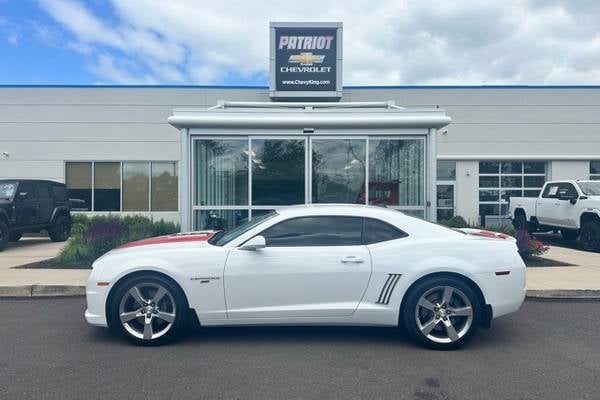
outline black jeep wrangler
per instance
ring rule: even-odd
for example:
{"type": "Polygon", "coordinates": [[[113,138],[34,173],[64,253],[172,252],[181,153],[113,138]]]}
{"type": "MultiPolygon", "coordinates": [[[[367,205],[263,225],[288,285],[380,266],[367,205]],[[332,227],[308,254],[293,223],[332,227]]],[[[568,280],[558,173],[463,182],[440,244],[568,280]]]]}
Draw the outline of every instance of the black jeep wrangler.
{"type": "Polygon", "coordinates": [[[43,230],[47,230],[51,239],[56,242],[65,241],[69,238],[71,226],[70,205],[67,190],[64,184],[52,181],[40,180],[0,180],[0,251],[4,250],[9,242],[15,242],[19,240],[24,232],[39,232],[43,230]]]}

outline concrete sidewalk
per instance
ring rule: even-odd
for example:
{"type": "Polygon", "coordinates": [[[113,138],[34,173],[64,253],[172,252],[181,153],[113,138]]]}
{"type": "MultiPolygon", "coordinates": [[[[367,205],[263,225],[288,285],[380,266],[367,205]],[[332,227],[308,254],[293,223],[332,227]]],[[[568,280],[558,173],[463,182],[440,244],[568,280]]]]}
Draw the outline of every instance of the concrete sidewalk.
{"type": "MultiPolygon", "coordinates": [[[[25,238],[17,243],[11,243],[7,249],[0,254],[0,297],[60,296],[77,295],[83,295],[85,283],[89,275],[90,270],[64,269],[14,269],[13,267],[55,257],[63,247],[65,243],[54,243],[46,238],[25,238]]],[[[543,257],[576,265],[568,267],[548,267],[528,268],[527,273],[528,296],[544,298],[600,298],[600,254],[555,246],[551,246],[550,251],[543,257]]]]}

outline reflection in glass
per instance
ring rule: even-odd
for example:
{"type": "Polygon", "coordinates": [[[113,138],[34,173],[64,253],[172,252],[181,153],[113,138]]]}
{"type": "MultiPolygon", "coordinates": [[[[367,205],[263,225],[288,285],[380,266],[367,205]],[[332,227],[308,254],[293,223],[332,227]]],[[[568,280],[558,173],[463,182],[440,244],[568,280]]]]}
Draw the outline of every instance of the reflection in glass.
{"type": "Polygon", "coordinates": [[[303,204],[305,200],[305,141],[288,139],[280,140],[253,139],[251,143],[252,155],[252,205],[282,205],[303,204]]]}
{"type": "Polygon", "coordinates": [[[424,205],[424,142],[420,140],[370,140],[369,147],[369,204],[382,205],[419,206],[424,205]]]}
{"type": "Polygon", "coordinates": [[[441,160],[437,162],[437,180],[441,180],[452,181],[456,179],[456,161],[449,161],[441,160]]]}
{"type": "Polygon", "coordinates": [[[359,139],[320,139],[312,141],[312,203],[365,203],[365,175],[366,141],[359,139]]]}
{"type": "Polygon", "coordinates": [[[194,230],[229,230],[248,220],[248,210],[202,210],[200,211],[195,211],[194,220],[194,230]]]}
{"type": "Polygon", "coordinates": [[[195,184],[194,205],[248,205],[248,156],[247,139],[221,139],[217,140],[195,140],[195,184]]]}
{"type": "Polygon", "coordinates": [[[92,211],[92,162],[66,162],[66,184],[68,191],[69,200],[73,211],[92,211]]]}
{"type": "Polygon", "coordinates": [[[437,207],[450,208],[454,207],[454,185],[437,185],[437,207]]]}
{"type": "Polygon", "coordinates": [[[119,162],[96,162],[94,165],[94,211],[120,211],[121,185],[121,181],[120,172],[121,166],[119,162]]]}
{"type": "Polygon", "coordinates": [[[178,183],[177,162],[152,162],[151,168],[152,170],[152,177],[151,210],[153,211],[178,211],[178,183]]]}
{"type": "Polygon", "coordinates": [[[123,200],[123,211],[149,211],[149,162],[123,162],[123,200]]]}

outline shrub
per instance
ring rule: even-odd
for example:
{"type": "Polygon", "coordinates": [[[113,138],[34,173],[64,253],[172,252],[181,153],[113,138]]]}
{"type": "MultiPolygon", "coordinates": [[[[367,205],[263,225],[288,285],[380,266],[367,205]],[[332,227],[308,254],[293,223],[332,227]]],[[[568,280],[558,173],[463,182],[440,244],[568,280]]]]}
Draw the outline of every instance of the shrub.
{"type": "Polygon", "coordinates": [[[454,216],[447,220],[446,220],[439,221],[439,223],[448,227],[453,228],[469,228],[469,224],[467,222],[462,216],[454,216]]]}
{"type": "Polygon", "coordinates": [[[82,266],[89,266],[94,260],[112,249],[128,242],[156,236],[166,235],[179,232],[179,225],[163,221],[153,221],[143,216],[128,216],[124,217],[110,216],[97,216],[89,217],[77,213],[73,218],[71,238],[59,255],[58,260],[64,264],[82,266]]]}
{"type": "Polygon", "coordinates": [[[540,256],[548,251],[549,247],[545,245],[537,239],[531,236],[525,227],[523,227],[516,231],[515,236],[517,240],[517,246],[520,254],[524,259],[528,258],[532,256],[540,256]]]}

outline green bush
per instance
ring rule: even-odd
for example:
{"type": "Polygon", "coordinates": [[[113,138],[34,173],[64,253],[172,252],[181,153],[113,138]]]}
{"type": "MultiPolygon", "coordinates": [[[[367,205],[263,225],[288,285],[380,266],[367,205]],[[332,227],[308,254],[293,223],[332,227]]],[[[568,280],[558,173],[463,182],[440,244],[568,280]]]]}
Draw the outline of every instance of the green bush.
{"type": "Polygon", "coordinates": [[[126,243],[150,237],[172,234],[179,231],[179,225],[163,221],[154,221],[142,216],[127,216],[123,217],[111,216],[95,216],[89,217],[77,213],[73,218],[71,238],[59,255],[58,260],[66,265],[87,266],[92,264],[95,259],[114,248],[126,243]]]}
{"type": "Polygon", "coordinates": [[[468,228],[470,227],[467,221],[461,216],[454,216],[447,220],[443,220],[439,221],[439,223],[448,227],[453,228],[468,228]]]}

